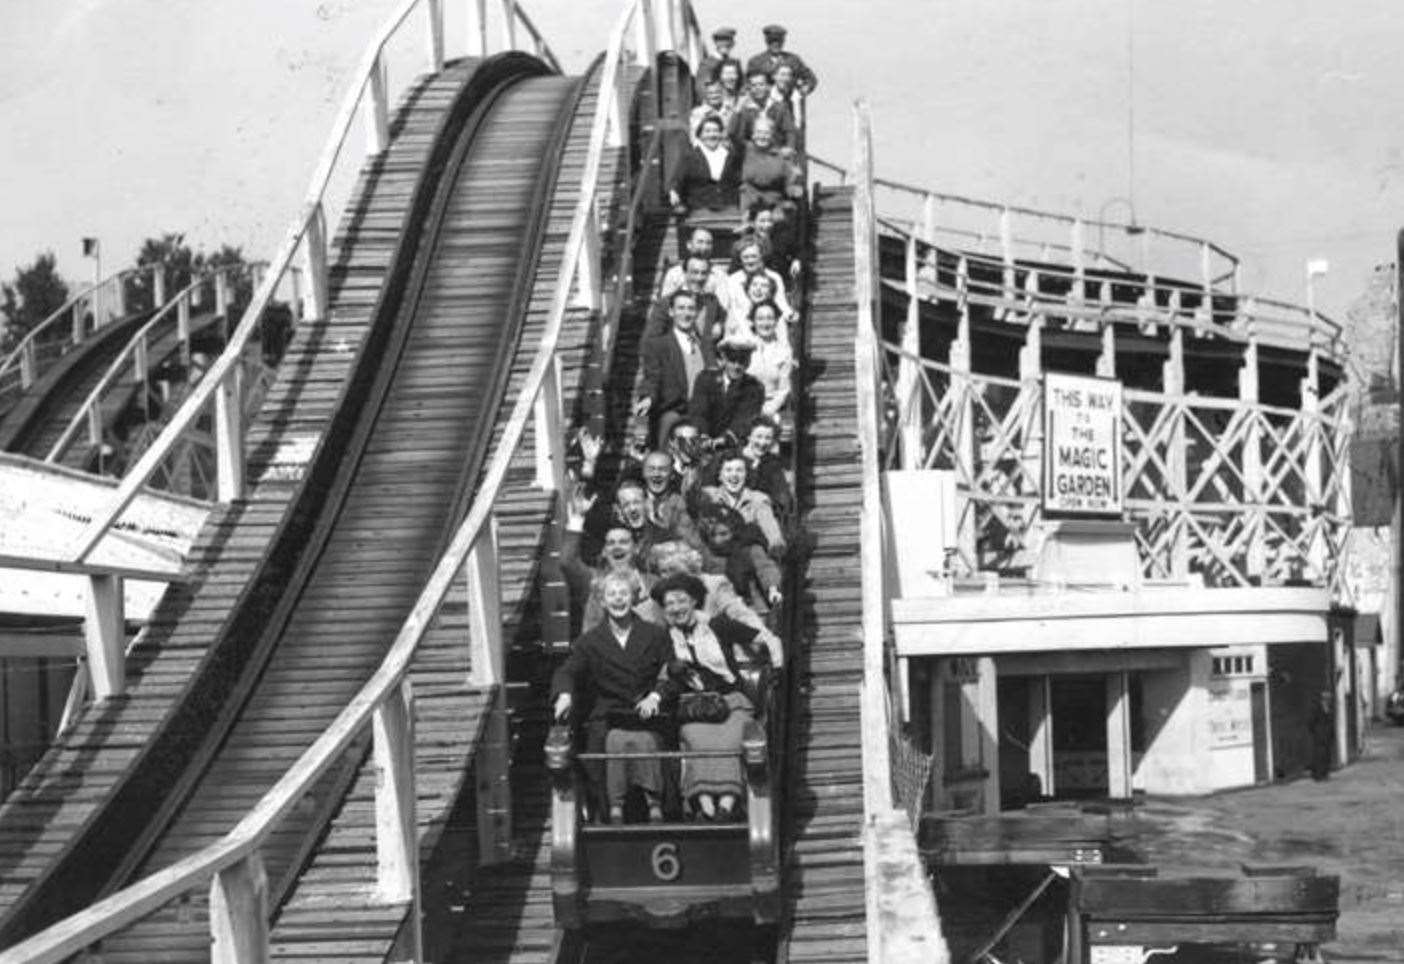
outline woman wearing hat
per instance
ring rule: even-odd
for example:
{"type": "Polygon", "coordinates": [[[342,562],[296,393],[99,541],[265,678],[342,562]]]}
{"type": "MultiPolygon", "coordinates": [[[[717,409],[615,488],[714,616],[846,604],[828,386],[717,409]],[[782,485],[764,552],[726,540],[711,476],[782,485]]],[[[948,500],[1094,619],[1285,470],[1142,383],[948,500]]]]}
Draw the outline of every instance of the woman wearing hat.
{"type": "Polygon", "coordinates": [[[690,812],[699,819],[729,821],[742,817],[740,802],[745,789],[739,755],[746,727],[754,720],[755,706],[742,690],[737,650],[754,660],[766,660],[753,646],[758,631],[722,616],[709,619],[701,610],[707,593],[700,579],[688,574],[676,574],[658,581],[651,594],[664,611],[673,658],[665,670],[669,683],[681,692],[679,739],[683,751],[722,751],[727,755],[684,758],[681,775],[681,792],[690,812]],[[691,694],[716,694],[725,708],[725,717],[714,721],[685,719],[687,712],[683,707],[691,694]]]}

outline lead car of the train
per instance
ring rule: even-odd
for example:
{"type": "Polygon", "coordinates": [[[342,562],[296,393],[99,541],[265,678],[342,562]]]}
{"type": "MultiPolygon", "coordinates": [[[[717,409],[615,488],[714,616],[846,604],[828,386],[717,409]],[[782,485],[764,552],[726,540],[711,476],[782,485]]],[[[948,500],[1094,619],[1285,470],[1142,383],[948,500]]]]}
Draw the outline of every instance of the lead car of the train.
{"type": "MultiPolygon", "coordinates": [[[[590,821],[581,803],[585,796],[579,760],[589,757],[576,751],[572,732],[565,726],[552,727],[546,746],[546,761],[552,784],[552,886],[556,923],[569,930],[602,923],[625,921],[657,927],[681,926],[705,919],[732,918],[762,925],[774,924],[779,910],[779,840],[775,828],[776,739],[783,716],[772,694],[782,691],[776,678],[754,666],[740,668],[752,691],[769,694],[744,732],[740,754],[746,791],[746,821],[727,823],[671,821],[660,823],[603,824],[590,821]]],[[[683,751],[668,751],[658,754],[672,765],[690,754],[683,751]]]]}

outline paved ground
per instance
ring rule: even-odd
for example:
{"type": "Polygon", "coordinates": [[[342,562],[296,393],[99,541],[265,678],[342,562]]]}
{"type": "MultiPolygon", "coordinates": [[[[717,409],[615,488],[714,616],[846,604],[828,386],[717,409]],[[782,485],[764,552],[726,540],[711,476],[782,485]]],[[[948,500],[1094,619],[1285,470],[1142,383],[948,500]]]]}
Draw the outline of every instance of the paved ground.
{"type": "Polygon", "coordinates": [[[1125,843],[1147,861],[1168,867],[1235,868],[1240,862],[1313,864],[1322,872],[1341,876],[1341,913],[1337,941],[1323,948],[1327,961],[1404,964],[1404,728],[1379,725],[1368,734],[1365,756],[1320,784],[1309,779],[1192,799],[1148,799],[1127,825],[1125,843]]]}

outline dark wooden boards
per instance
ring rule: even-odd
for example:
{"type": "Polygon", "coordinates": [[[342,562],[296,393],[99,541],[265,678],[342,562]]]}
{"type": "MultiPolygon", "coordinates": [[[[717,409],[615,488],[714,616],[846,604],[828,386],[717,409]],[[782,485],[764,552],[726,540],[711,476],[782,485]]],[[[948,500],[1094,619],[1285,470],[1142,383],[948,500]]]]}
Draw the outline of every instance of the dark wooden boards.
{"type": "Polygon", "coordinates": [[[298,326],[274,384],[249,430],[248,499],[215,510],[195,542],[188,564],[194,582],[168,589],[128,660],[128,692],[122,698],[88,708],[73,731],[53,747],[0,809],[0,923],[20,932],[64,912],[61,904],[21,921],[22,902],[38,895],[58,858],[70,853],[102,811],[102,805],[123,785],[135,760],[167,726],[196,669],[205,663],[233,608],[259,566],[298,489],[299,465],[279,464],[278,450],[292,442],[308,450],[321,438],[343,392],[353,359],[370,323],[370,308],[380,296],[394,249],[379,243],[366,247],[359,238],[366,225],[403,219],[410,197],[405,183],[425,167],[433,135],[450,105],[478,64],[463,62],[412,86],[393,122],[390,149],[366,162],[334,241],[329,316],[298,326]]]}
{"type": "Polygon", "coordinates": [[[801,521],[812,542],[796,614],[801,633],[791,668],[798,676],[791,706],[789,767],[786,791],[785,929],[780,938],[781,960],[812,962],[859,962],[867,960],[863,858],[859,689],[862,681],[861,597],[858,512],[862,487],[853,469],[857,436],[854,347],[856,317],[851,188],[816,190],[812,213],[814,261],[810,275],[797,424],[798,470],[796,479],[801,521]]]}

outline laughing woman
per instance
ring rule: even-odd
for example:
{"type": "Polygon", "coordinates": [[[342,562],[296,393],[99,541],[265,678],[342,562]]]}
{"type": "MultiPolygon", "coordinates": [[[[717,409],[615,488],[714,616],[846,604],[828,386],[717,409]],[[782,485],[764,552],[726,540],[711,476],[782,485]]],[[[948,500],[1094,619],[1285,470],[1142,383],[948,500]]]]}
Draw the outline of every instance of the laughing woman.
{"type": "Polygon", "coordinates": [[[679,574],[664,578],[654,586],[653,597],[664,610],[674,657],[664,671],[670,685],[681,692],[678,705],[679,742],[683,751],[719,751],[725,755],[685,758],[681,778],[682,795],[694,817],[705,820],[732,821],[742,817],[740,802],[744,790],[740,753],[745,728],[755,715],[751,700],[742,692],[736,653],[738,649],[755,659],[762,647],[753,647],[758,631],[720,615],[710,619],[701,610],[707,592],[700,578],[679,574]]]}

